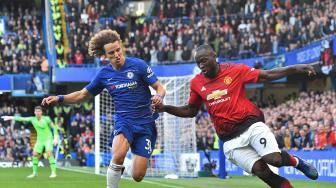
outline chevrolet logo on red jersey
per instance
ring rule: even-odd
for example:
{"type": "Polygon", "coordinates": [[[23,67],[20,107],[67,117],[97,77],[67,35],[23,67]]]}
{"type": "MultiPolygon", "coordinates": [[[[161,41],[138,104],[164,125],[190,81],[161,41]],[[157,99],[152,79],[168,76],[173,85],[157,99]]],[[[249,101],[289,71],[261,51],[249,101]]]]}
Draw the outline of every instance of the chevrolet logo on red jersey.
{"type": "Polygon", "coordinates": [[[227,89],[223,89],[225,90],[216,90],[212,92],[213,93],[207,95],[207,100],[216,100],[222,97],[222,96],[227,94],[228,93],[227,89]]]}

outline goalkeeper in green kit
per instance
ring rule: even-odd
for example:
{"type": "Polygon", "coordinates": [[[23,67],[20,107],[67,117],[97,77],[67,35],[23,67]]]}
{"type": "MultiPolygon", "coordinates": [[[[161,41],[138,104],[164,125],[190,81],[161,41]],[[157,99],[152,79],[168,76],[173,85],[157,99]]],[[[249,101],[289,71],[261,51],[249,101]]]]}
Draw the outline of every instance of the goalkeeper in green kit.
{"type": "Polygon", "coordinates": [[[53,125],[53,124],[49,116],[42,116],[43,111],[41,106],[36,106],[34,110],[35,117],[6,116],[2,116],[4,121],[13,120],[21,122],[30,122],[36,130],[37,136],[37,140],[33,150],[33,156],[32,160],[33,166],[33,174],[29,175],[28,178],[33,178],[37,176],[37,171],[39,159],[44,151],[48,153],[47,154],[51,170],[50,178],[56,178],[56,163],[55,159],[53,155],[53,145],[58,143],[58,139],[59,135],[58,134],[57,127],[53,125]]]}

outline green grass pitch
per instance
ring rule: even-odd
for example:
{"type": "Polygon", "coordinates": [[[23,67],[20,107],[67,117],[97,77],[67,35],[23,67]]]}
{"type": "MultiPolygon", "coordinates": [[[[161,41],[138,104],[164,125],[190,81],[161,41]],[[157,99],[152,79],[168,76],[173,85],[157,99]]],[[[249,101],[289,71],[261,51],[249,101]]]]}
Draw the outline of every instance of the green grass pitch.
{"type": "MultiPolygon", "coordinates": [[[[105,188],[105,177],[90,174],[68,171],[58,169],[58,177],[54,179],[49,179],[50,172],[49,168],[39,168],[39,177],[32,179],[28,179],[25,177],[31,173],[31,168],[0,168],[0,188],[105,188]]],[[[143,182],[138,183],[130,179],[122,179],[119,187],[122,188],[266,188],[267,186],[256,177],[237,177],[236,176],[225,180],[221,180],[217,178],[195,178],[172,180],[157,178],[145,178],[143,182]]],[[[292,183],[295,188],[336,188],[336,183],[326,182],[307,181],[291,180],[292,183]]]]}

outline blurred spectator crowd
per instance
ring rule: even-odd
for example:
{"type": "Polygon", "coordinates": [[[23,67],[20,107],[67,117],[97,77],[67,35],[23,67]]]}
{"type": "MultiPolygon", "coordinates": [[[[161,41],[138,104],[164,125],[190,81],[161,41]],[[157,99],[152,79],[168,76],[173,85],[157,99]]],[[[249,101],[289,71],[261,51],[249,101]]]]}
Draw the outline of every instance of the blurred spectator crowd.
{"type": "Polygon", "coordinates": [[[86,102],[82,104],[78,104],[71,106],[54,106],[52,110],[51,116],[53,117],[55,123],[59,128],[63,136],[63,140],[61,146],[61,153],[66,157],[70,157],[71,152],[76,152],[76,158],[81,166],[86,165],[86,156],[85,154],[94,152],[94,119],[93,102],[86,102]]]}
{"type": "Polygon", "coordinates": [[[335,33],[336,19],[336,15],[333,11],[335,7],[335,1],[330,0],[322,1],[279,1],[257,0],[221,0],[213,1],[207,0],[191,1],[187,0],[167,1],[160,0],[158,4],[159,6],[159,20],[149,20],[135,30],[135,36],[137,36],[137,31],[143,39],[138,43],[136,49],[146,49],[142,46],[141,41],[149,48],[156,46],[158,52],[165,51],[167,55],[158,61],[175,60],[179,61],[181,57],[177,55],[179,48],[185,48],[192,51],[194,47],[200,44],[207,43],[212,45],[219,57],[227,59],[238,58],[248,58],[261,55],[278,54],[281,50],[286,51],[301,47],[308,43],[328,36],[335,33]],[[175,58],[168,59],[170,50],[175,52],[175,58]],[[266,6],[273,3],[272,8],[266,6]]]}
{"type": "Polygon", "coordinates": [[[0,74],[7,73],[32,73],[40,71],[44,72],[48,72],[48,63],[45,54],[45,48],[42,37],[42,18],[40,10],[35,6],[31,7],[27,7],[20,5],[8,4],[4,3],[0,3],[0,9],[1,11],[0,16],[6,17],[7,21],[6,30],[7,30],[6,34],[0,37],[0,74]]]}
{"type": "Polygon", "coordinates": [[[197,150],[208,151],[215,149],[219,149],[217,148],[215,148],[216,133],[212,122],[208,113],[204,110],[205,111],[202,110],[198,115],[196,119],[196,132],[197,150]]]}
{"type": "Polygon", "coordinates": [[[336,146],[336,91],[325,91],[323,92],[302,92],[296,100],[291,100],[274,107],[268,108],[264,108],[263,111],[265,115],[266,123],[273,131],[276,137],[280,149],[307,150],[320,150],[329,149],[336,146]]]}
{"type": "MultiPolygon", "coordinates": [[[[98,63],[106,64],[104,57],[95,59],[87,55],[88,43],[92,35],[102,29],[113,29],[119,32],[124,43],[126,55],[139,57],[152,64],[167,64],[188,62],[192,60],[193,49],[200,44],[208,43],[214,48],[218,56],[226,60],[233,59],[249,58],[264,55],[273,55],[301,47],[312,42],[329,36],[335,33],[336,25],[335,1],[331,0],[318,1],[308,0],[297,1],[287,0],[191,0],[177,0],[171,1],[157,0],[153,6],[152,17],[141,15],[137,17],[127,16],[123,10],[125,2],[120,0],[90,0],[86,1],[66,0],[66,19],[69,30],[68,36],[70,49],[66,57],[66,63],[76,65],[98,63]]],[[[48,71],[48,62],[45,56],[45,50],[41,34],[42,33],[41,12],[35,6],[27,7],[0,4],[1,16],[7,16],[7,29],[9,33],[1,38],[0,47],[0,72],[8,73],[48,71]]]]}
{"type": "Polygon", "coordinates": [[[251,0],[236,0],[232,1],[224,0],[211,1],[207,0],[179,0],[171,1],[157,0],[153,11],[154,17],[147,17],[141,16],[137,18],[125,17],[120,16],[110,19],[114,11],[107,11],[111,9],[105,6],[104,0],[99,1],[89,1],[85,6],[78,6],[70,0],[69,3],[71,10],[68,18],[71,30],[72,51],[70,61],[76,64],[80,64],[84,62],[93,62],[92,60],[76,61],[76,56],[84,56],[84,59],[88,59],[87,52],[87,47],[90,36],[101,29],[109,28],[117,30],[122,36],[126,54],[139,57],[152,64],[189,62],[192,58],[193,51],[197,45],[205,43],[212,45],[219,57],[226,59],[248,58],[263,55],[277,54],[286,51],[302,47],[306,44],[329,36],[335,33],[336,21],[335,2],[331,0],[319,1],[307,0],[303,1],[251,0]]]}
{"type": "Polygon", "coordinates": [[[70,46],[70,50],[67,56],[67,63],[70,64],[80,65],[86,63],[91,63],[95,62],[98,63],[102,60],[98,59],[94,59],[88,55],[88,47],[89,41],[92,36],[99,31],[103,29],[112,29],[118,31],[123,39],[126,27],[125,19],[122,15],[120,7],[123,5],[122,1],[116,0],[92,0],[81,2],[83,1],[67,0],[67,17],[66,19],[69,26],[70,31],[68,35],[70,46]]]}

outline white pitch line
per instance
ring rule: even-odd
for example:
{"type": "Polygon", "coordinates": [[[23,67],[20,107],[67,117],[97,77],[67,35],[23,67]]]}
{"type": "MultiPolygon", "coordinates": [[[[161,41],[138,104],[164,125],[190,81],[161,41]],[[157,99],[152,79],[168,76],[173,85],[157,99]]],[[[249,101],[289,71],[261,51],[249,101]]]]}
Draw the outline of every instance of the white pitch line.
{"type": "MultiPolygon", "coordinates": [[[[183,187],[172,185],[167,184],[163,183],[156,182],[147,180],[145,180],[141,181],[141,182],[149,184],[158,185],[171,188],[185,188],[183,187]]],[[[64,170],[76,172],[88,174],[94,175],[105,176],[107,175],[101,174],[97,174],[89,172],[77,170],[78,169],[71,169],[60,167],[56,167],[63,170],[64,170]]],[[[121,178],[129,181],[133,181],[133,179],[131,178],[130,178],[125,177],[121,178]]]]}

